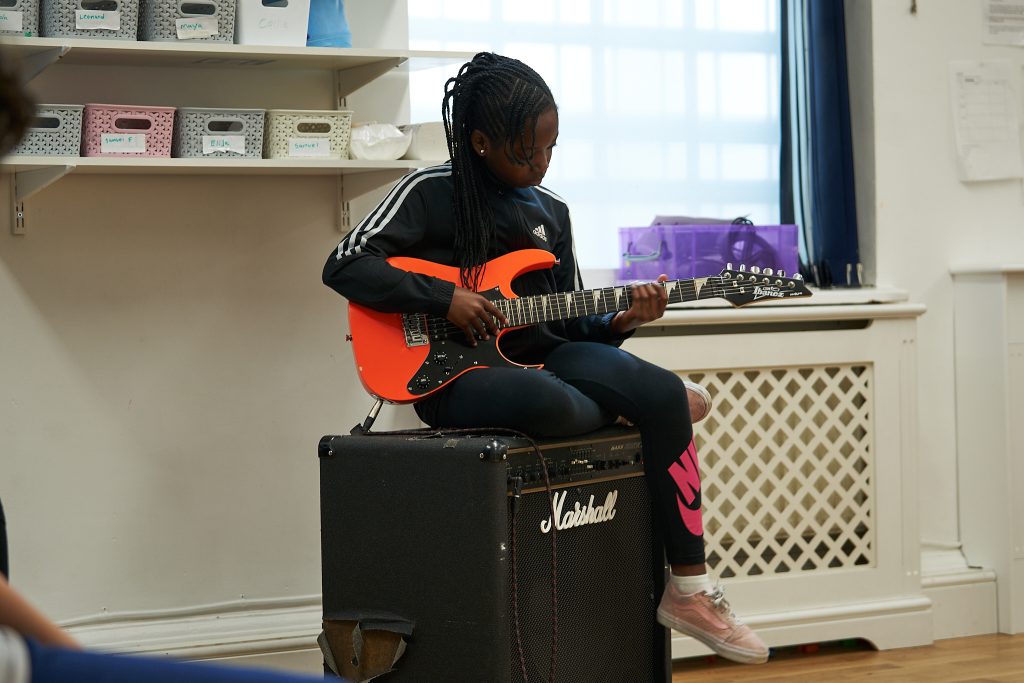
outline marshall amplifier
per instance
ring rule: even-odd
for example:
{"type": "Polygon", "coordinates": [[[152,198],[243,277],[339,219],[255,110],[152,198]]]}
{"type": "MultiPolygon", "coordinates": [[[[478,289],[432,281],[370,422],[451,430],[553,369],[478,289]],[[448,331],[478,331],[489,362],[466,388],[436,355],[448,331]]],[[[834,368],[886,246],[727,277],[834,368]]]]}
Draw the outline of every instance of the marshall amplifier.
{"type": "Polygon", "coordinates": [[[644,476],[637,430],[611,427],[585,436],[538,441],[548,471],[549,490],[540,459],[526,438],[435,433],[389,433],[323,437],[320,443],[322,563],[324,630],[320,640],[327,669],[355,682],[387,672],[382,681],[548,682],[554,651],[555,680],[561,683],[670,681],[669,634],[656,623],[655,614],[666,574],[662,550],[653,531],[648,492],[644,476]]]}

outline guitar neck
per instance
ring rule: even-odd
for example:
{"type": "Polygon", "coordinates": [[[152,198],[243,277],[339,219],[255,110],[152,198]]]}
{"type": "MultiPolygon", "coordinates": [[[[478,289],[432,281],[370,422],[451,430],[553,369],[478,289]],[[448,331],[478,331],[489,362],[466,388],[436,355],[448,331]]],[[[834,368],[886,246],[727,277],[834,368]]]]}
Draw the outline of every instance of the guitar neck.
{"type": "MultiPolygon", "coordinates": [[[[610,313],[629,309],[632,303],[631,289],[629,285],[619,286],[499,300],[495,303],[508,319],[511,327],[610,313]]],[[[716,291],[719,278],[709,277],[653,283],[668,290],[668,304],[720,297],[720,293],[716,291]]]]}

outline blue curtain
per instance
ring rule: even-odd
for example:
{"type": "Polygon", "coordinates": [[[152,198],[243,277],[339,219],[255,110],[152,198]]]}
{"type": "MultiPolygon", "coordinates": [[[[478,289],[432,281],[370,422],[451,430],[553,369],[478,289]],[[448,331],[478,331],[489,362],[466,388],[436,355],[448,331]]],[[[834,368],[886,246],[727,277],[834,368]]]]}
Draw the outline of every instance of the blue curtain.
{"type": "Polygon", "coordinates": [[[856,215],[843,0],[782,0],[782,42],[780,186],[780,214],[783,222],[801,225],[801,270],[807,280],[821,287],[854,287],[862,285],[856,215]]]}

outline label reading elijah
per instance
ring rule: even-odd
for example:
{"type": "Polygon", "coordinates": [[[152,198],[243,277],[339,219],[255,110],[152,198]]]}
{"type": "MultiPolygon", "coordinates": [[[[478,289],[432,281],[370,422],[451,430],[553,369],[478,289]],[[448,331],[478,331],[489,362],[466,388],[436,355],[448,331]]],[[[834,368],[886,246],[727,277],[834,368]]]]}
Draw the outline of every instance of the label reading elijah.
{"type": "Polygon", "coordinates": [[[145,153],[146,149],[146,134],[103,133],[101,137],[101,152],[105,154],[108,153],[145,153]]]}
{"type": "Polygon", "coordinates": [[[96,29],[113,30],[117,31],[121,29],[121,16],[120,11],[116,10],[111,11],[101,10],[86,10],[78,9],[75,15],[75,25],[76,29],[92,30],[96,29]]]}
{"type": "Polygon", "coordinates": [[[327,158],[331,156],[330,140],[325,138],[288,138],[288,157],[327,158]]]}
{"type": "Polygon", "coordinates": [[[6,31],[23,32],[23,11],[0,10],[0,31],[6,31]]]}
{"type": "Polygon", "coordinates": [[[226,152],[241,155],[245,155],[245,137],[240,135],[202,135],[202,153],[205,155],[220,152],[226,152]]]}
{"type": "Polygon", "coordinates": [[[216,17],[190,17],[176,19],[176,29],[178,39],[186,40],[187,39],[205,38],[218,35],[219,31],[218,26],[218,21],[216,17]]]}

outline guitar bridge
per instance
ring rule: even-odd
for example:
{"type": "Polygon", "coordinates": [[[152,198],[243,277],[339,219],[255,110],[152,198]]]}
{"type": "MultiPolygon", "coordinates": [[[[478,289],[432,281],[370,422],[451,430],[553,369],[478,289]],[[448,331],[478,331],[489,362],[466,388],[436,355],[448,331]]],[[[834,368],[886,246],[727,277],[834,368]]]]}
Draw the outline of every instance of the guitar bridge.
{"type": "Polygon", "coordinates": [[[429,343],[426,319],[426,314],[402,314],[402,325],[407,347],[412,347],[428,345],[429,343]]]}

